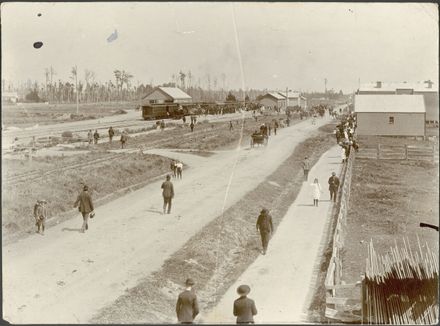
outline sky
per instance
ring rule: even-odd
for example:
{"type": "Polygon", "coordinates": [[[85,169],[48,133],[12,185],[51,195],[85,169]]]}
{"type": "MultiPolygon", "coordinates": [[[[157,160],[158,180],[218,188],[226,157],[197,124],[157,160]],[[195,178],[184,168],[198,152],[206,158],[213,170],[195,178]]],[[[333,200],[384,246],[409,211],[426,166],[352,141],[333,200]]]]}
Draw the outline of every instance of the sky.
{"type": "Polygon", "coordinates": [[[1,3],[2,79],[16,83],[28,80],[45,82],[45,68],[52,66],[56,73],[54,79],[68,80],[73,66],[77,65],[80,79],[84,79],[84,69],[93,70],[98,81],[114,80],[113,71],[118,69],[127,71],[134,75],[133,84],[152,82],[156,85],[171,81],[171,76],[179,71],[192,72],[194,85],[200,80],[201,87],[207,87],[208,75],[213,89],[215,77],[218,87],[234,88],[280,90],[323,91],[327,78],[327,88],[347,92],[357,89],[359,82],[384,81],[420,81],[430,79],[438,84],[438,7],[431,3],[269,3],[259,2],[233,3],[217,2],[177,3],[131,2],[91,3],[77,2],[73,3],[1,3]],[[117,29],[118,38],[110,43],[106,40],[117,29]],[[40,50],[32,47],[35,41],[44,42],[40,50]]]}

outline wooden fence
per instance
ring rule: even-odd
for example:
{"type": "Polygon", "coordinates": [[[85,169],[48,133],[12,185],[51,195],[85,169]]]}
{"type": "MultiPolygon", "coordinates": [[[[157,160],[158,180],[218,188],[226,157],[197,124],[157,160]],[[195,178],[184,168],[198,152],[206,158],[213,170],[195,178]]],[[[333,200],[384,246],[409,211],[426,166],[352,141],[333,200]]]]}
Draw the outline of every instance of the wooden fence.
{"type": "Polygon", "coordinates": [[[342,284],[342,260],[340,255],[340,251],[343,247],[344,233],[345,228],[349,202],[352,172],[352,168],[355,155],[352,150],[342,173],[341,180],[341,185],[339,193],[340,207],[337,216],[335,231],[333,238],[332,254],[325,280],[326,296],[326,304],[325,317],[344,322],[361,322],[362,318],[361,307],[361,282],[353,284],[342,284]]]}
{"type": "Polygon", "coordinates": [[[421,160],[435,162],[439,163],[439,152],[438,147],[434,144],[431,146],[422,146],[406,145],[402,146],[394,145],[385,145],[379,144],[375,147],[361,147],[356,155],[357,159],[367,159],[390,160],[421,160]]]}

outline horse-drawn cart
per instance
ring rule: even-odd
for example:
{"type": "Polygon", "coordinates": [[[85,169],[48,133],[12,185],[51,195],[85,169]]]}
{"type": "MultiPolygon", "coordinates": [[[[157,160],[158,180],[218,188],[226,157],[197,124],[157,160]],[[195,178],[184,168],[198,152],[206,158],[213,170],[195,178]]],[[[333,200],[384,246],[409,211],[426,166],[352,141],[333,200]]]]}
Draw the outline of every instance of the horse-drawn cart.
{"type": "Polygon", "coordinates": [[[254,148],[255,144],[262,145],[266,146],[268,143],[268,136],[260,133],[256,134],[255,133],[251,135],[251,142],[250,144],[252,148],[253,146],[254,148]]]}

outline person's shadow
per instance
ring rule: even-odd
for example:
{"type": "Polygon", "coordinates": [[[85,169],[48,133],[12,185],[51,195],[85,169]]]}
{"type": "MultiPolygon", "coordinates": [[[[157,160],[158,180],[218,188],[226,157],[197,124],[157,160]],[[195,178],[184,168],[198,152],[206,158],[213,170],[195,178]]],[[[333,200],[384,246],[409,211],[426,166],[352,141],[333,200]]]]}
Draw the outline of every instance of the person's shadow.
{"type": "Polygon", "coordinates": [[[64,231],[79,232],[81,231],[81,228],[64,228],[62,229],[63,233],[64,231]]]}
{"type": "Polygon", "coordinates": [[[159,210],[153,209],[148,209],[144,211],[158,214],[162,215],[163,212],[159,210]]]}

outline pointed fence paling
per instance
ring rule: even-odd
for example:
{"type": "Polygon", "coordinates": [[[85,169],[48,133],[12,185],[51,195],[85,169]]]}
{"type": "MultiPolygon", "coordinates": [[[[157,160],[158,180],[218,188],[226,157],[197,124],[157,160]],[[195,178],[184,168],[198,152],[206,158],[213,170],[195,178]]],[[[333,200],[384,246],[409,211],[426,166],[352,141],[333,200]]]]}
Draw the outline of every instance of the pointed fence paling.
{"type": "Polygon", "coordinates": [[[368,247],[368,257],[366,261],[366,272],[364,282],[364,321],[370,324],[436,324],[438,320],[439,307],[438,298],[438,253],[431,250],[426,242],[423,248],[417,236],[418,247],[416,251],[412,251],[408,240],[403,239],[404,246],[399,248],[396,243],[386,255],[377,254],[371,241],[368,247]]]}

